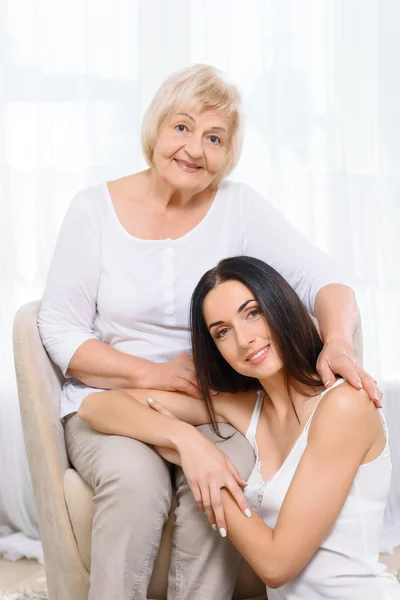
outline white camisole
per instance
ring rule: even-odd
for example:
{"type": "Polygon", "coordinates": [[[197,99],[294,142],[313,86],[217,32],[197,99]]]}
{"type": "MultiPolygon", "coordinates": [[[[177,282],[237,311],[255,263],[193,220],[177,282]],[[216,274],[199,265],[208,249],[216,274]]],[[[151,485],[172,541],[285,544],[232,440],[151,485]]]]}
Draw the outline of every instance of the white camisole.
{"type": "MultiPolygon", "coordinates": [[[[388,573],[385,566],[379,562],[379,538],[391,476],[391,462],[386,424],[382,411],[380,411],[386,435],[386,445],[379,457],[369,463],[360,465],[348,497],[331,531],[306,567],[292,580],[277,589],[267,589],[269,600],[317,600],[322,599],[337,600],[400,600],[400,585],[394,576],[388,573]]],[[[307,445],[309,427],[316,409],[326,390],[322,394],[308,421],[290,453],[279,470],[266,483],[261,476],[261,467],[256,440],[256,432],[264,394],[260,391],[257,399],[246,435],[256,454],[256,464],[248,480],[245,494],[251,506],[272,529],[276,526],[280,509],[291,482],[307,445]]],[[[334,386],[341,384],[344,379],[339,379],[334,386]]]]}

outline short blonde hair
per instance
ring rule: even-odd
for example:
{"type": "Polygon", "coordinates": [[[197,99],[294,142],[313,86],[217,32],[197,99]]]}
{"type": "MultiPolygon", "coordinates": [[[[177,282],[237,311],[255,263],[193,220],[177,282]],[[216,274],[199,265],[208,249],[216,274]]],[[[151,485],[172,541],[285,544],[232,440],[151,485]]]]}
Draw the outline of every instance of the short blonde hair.
{"type": "Polygon", "coordinates": [[[153,167],[153,153],[160,126],[171,111],[192,110],[199,113],[208,110],[220,110],[228,117],[232,118],[233,125],[230,137],[227,160],[225,165],[212,182],[212,187],[217,187],[223,179],[229,175],[235,167],[240,157],[243,143],[243,127],[241,109],[242,102],[240,94],[236,87],[223,79],[222,73],[212,66],[201,64],[197,64],[178,71],[166,79],[156,93],[144,116],[142,124],[141,142],[144,155],[149,166],[153,167]]]}

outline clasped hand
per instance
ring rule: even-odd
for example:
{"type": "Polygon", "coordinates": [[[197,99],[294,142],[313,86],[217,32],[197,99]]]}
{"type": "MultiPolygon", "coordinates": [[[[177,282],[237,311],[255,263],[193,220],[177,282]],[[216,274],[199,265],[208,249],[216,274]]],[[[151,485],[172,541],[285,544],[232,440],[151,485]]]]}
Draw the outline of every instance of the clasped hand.
{"type": "MultiPolygon", "coordinates": [[[[246,482],[240,478],[240,474],[224,452],[194,428],[180,440],[178,450],[155,447],[160,455],[167,460],[181,466],[199,509],[206,512],[210,524],[216,526],[224,538],[226,534],[227,528],[221,497],[221,488],[227,488],[245,515],[251,517],[251,511],[242,489],[246,486],[246,482]]],[[[161,413],[172,418],[176,417],[158,401],[150,400],[149,406],[161,413]]]]}

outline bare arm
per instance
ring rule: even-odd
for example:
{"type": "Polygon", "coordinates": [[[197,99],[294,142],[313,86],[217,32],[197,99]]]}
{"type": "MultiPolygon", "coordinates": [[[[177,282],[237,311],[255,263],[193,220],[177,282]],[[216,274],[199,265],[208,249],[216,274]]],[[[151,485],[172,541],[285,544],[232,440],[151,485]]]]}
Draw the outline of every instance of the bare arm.
{"type": "Polygon", "coordinates": [[[123,390],[90,393],[83,401],[78,411],[78,415],[94,429],[103,433],[120,435],[134,438],[149,444],[162,446],[180,451],[180,441],[191,436],[195,438],[198,431],[190,424],[155,412],[123,390]]]}
{"type": "Polygon", "coordinates": [[[353,335],[359,323],[359,318],[355,295],[352,289],[344,285],[338,284],[329,284],[320,289],[316,296],[315,307],[315,315],[318,321],[321,336],[324,343],[326,343],[333,339],[339,339],[352,347],[353,343],[353,335]]]}
{"type": "Polygon", "coordinates": [[[146,380],[153,365],[150,361],[129,355],[121,352],[98,340],[92,339],[81,344],[72,357],[69,363],[67,375],[77,378],[80,381],[91,387],[111,389],[145,387],[146,380]]]}
{"type": "Polygon", "coordinates": [[[243,186],[240,206],[244,237],[243,254],[260,258],[273,267],[292,285],[309,312],[318,318],[325,347],[318,363],[318,371],[323,381],[333,384],[335,372],[357,387],[360,379],[371,399],[378,405],[380,394],[374,381],[357,363],[354,357],[352,337],[358,322],[358,314],[353,291],[347,286],[348,277],[338,269],[326,255],[302,236],[269,202],[247,186],[243,186]]]}
{"type": "Polygon", "coordinates": [[[279,587],[297,575],[308,563],[332,528],[346,500],[359,467],[372,444],[378,430],[383,435],[380,419],[364,391],[357,392],[352,390],[346,398],[337,390],[330,399],[323,399],[310,428],[308,444],[284,500],[275,529],[268,527],[264,521],[255,514],[251,520],[246,520],[236,508],[228,493],[224,491],[222,495],[228,528],[228,535],[240,552],[268,586],[272,588],[279,587]],[[362,394],[356,402],[352,396],[362,394]]]}
{"type": "Polygon", "coordinates": [[[225,524],[223,509],[220,500],[220,491],[223,486],[229,489],[242,511],[249,511],[248,503],[241,489],[245,484],[237,470],[222,450],[195,429],[194,425],[207,423],[208,419],[201,401],[176,393],[161,392],[157,390],[114,390],[90,394],[83,401],[78,411],[78,416],[88,423],[91,427],[103,433],[120,435],[130,437],[152,445],[170,449],[179,454],[181,465],[199,508],[210,510],[211,503],[221,523],[225,524]],[[178,408],[184,403],[185,409],[179,413],[187,417],[188,424],[165,414],[161,414],[151,409],[146,401],[149,395],[163,395],[170,407],[178,408]]]}
{"type": "Polygon", "coordinates": [[[91,387],[110,389],[125,387],[154,387],[168,390],[180,390],[195,396],[199,396],[192,358],[184,353],[165,363],[158,364],[117,351],[97,338],[94,331],[100,275],[101,253],[101,214],[98,197],[87,191],[76,196],[68,209],[59,233],[38,318],[38,326],[43,344],[53,360],[66,376],[72,376],[91,387]]]}
{"type": "Polygon", "coordinates": [[[358,389],[364,388],[377,407],[381,407],[381,394],[374,379],[358,364],[354,353],[353,336],[356,329],[359,324],[359,315],[354,293],[349,287],[339,284],[330,284],[320,289],[316,297],[315,306],[315,314],[319,324],[320,331],[324,346],[317,363],[317,369],[323,381],[328,388],[335,382],[335,375],[339,375],[345,379],[354,387],[358,389]]]}
{"type": "MultiPolygon", "coordinates": [[[[137,414],[141,415],[147,422],[150,418],[151,427],[161,426],[161,422],[153,421],[153,415],[158,414],[149,409],[147,399],[150,397],[160,401],[174,416],[176,421],[193,426],[209,423],[209,419],[202,401],[181,393],[161,391],[156,389],[121,389],[90,394],[83,401],[78,411],[79,416],[95,429],[104,433],[124,435],[155,445],[162,445],[156,440],[141,439],[141,427],[133,423],[137,418],[137,414]]],[[[164,419],[171,417],[163,415],[164,419]]],[[[223,419],[218,416],[218,420],[223,419]]]]}
{"type": "Polygon", "coordinates": [[[171,391],[178,390],[196,398],[200,398],[192,356],[186,353],[182,353],[175,358],[165,363],[156,363],[118,351],[104,343],[97,340],[88,340],[79,347],[72,357],[68,369],[68,375],[75,377],[89,386],[108,389],[139,388],[155,388],[159,390],[171,391]]]}

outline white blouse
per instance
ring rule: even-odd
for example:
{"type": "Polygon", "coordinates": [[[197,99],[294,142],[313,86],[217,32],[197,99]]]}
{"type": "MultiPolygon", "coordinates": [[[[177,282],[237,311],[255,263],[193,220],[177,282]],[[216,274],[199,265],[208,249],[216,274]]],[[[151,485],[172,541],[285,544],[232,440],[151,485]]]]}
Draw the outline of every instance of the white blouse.
{"type": "MultiPolygon", "coordinates": [[[[263,260],[280,272],[296,291],[309,311],[313,313],[316,294],[323,286],[333,283],[349,284],[343,274],[338,271],[327,256],[309,242],[265,199],[245,184],[225,180],[216,193],[213,203],[203,220],[190,231],[178,239],[150,240],[136,238],[126,231],[119,220],[105,183],[87,189],[78,193],[70,205],[59,234],[38,319],[40,334],[46,350],[65,375],[71,358],[80,345],[90,339],[99,339],[120,351],[155,362],[168,361],[183,352],[191,352],[188,324],[190,298],[195,286],[204,272],[213,267],[223,258],[238,255],[253,256],[263,260]]],[[[60,418],[77,411],[84,397],[95,390],[68,376],[61,397],[60,418]]]]}

